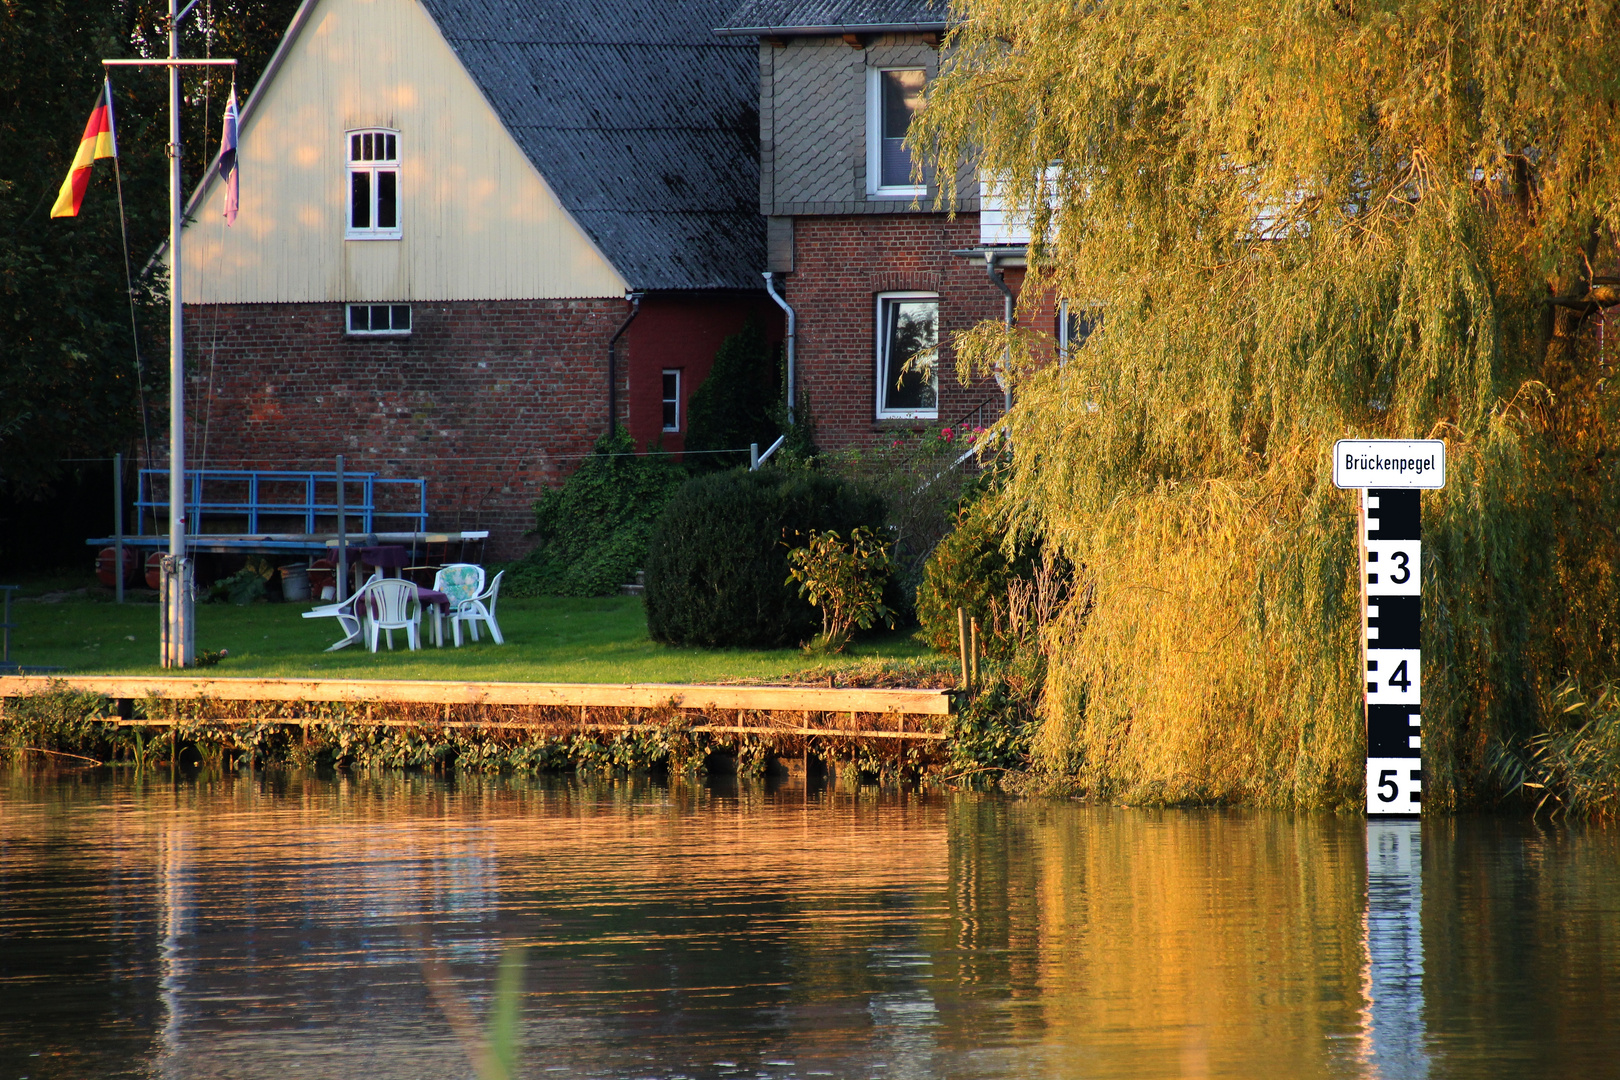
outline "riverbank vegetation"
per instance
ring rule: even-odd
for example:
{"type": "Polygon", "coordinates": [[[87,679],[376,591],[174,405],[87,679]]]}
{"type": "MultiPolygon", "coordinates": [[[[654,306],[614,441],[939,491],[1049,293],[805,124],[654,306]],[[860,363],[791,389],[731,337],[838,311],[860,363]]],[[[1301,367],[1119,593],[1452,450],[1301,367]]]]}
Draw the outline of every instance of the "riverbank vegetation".
{"type": "Polygon", "coordinates": [[[1354,494],[1331,486],[1328,451],[1339,437],[1444,437],[1450,461],[1446,489],[1424,494],[1424,804],[1432,810],[1486,804],[1514,790],[1499,761],[1542,762],[1539,783],[1581,772],[1565,743],[1584,738],[1559,709],[1561,685],[1607,686],[1620,676],[1620,491],[1607,310],[1620,300],[1620,52],[1610,42],[1607,7],[1418,0],[1400,5],[1239,3],[1075,5],[1054,0],[958,0],[942,71],[909,138],[943,176],[971,155],[1033,223],[1025,311],[1043,297],[1067,297],[1097,329],[1059,365],[1041,362],[1054,343],[1033,320],[973,327],[952,342],[964,374],[1010,360],[1017,405],[1004,424],[1015,451],[993,508],[1011,534],[1037,539],[1076,568],[1076,585],[1040,636],[1049,666],[1032,753],[1038,771],[1104,797],[1314,807],[1359,805],[1363,757],[1354,494]]]}

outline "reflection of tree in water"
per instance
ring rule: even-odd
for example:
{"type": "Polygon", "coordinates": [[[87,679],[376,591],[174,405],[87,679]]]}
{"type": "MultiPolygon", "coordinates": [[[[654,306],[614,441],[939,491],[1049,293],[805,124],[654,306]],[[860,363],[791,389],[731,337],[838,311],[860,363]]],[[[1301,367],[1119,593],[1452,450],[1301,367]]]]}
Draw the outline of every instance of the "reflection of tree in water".
{"type": "Polygon", "coordinates": [[[895,409],[929,409],[936,405],[937,333],[937,307],[933,301],[919,303],[895,303],[891,309],[890,359],[892,371],[897,373],[894,388],[889,392],[887,408],[895,409]],[[898,366],[892,362],[897,359],[903,361],[898,366]]]}

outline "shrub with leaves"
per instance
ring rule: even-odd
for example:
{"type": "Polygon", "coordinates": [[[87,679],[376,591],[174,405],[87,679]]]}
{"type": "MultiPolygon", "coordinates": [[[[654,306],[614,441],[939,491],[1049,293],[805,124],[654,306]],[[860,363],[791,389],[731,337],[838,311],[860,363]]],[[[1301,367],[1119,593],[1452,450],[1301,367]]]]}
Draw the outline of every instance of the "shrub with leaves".
{"type": "Polygon", "coordinates": [[[508,568],[503,588],[512,595],[600,596],[613,594],[643,566],[651,533],[666,501],[685,479],[685,472],[664,453],[637,454],[630,435],[622,428],[599,439],[592,453],[561,488],[547,492],[534,505],[537,525],[531,534],[539,541],[532,553],[508,568]]]}
{"type": "Polygon", "coordinates": [[[1002,626],[1011,587],[1017,582],[1034,580],[1039,551],[1028,541],[1010,540],[1004,518],[997,512],[993,498],[984,498],[957,512],[955,528],[941,541],[927,561],[916,597],[917,614],[925,639],[936,649],[954,652],[958,647],[957,608],[980,621],[982,646],[988,655],[1003,658],[1010,654],[1015,642],[1002,626]]]}
{"type": "Polygon", "coordinates": [[[856,629],[869,629],[881,620],[893,627],[894,613],[881,602],[892,567],[890,544],[878,539],[871,529],[860,525],[851,531],[847,543],[836,530],[810,532],[805,545],[788,552],[790,581],[799,582],[799,594],[822,611],[822,631],[811,647],[840,653],[856,629]]]}
{"type": "Polygon", "coordinates": [[[826,468],[866,486],[884,498],[893,545],[894,574],[888,602],[900,613],[909,614],[918,588],[922,583],[925,563],[940,541],[951,531],[958,507],[982,488],[989,474],[973,456],[959,461],[983,435],[982,430],[937,427],[918,432],[891,432],[873,446],[851,447],[822,455],[819,461],[826,468]]]}

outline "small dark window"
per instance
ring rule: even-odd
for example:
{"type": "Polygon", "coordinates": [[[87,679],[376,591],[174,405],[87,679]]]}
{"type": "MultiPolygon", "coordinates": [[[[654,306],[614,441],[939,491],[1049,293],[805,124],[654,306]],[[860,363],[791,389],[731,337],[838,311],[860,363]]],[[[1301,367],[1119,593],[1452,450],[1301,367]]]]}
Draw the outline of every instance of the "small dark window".
{"type": "Polygon", "coordinates": [[[667,432],[678,432],[680,428],[680,391],[681,371],[677,369],[667,369],[662,372],[662,429],[667,432]]]}
{"type": "Polygon", "coordinates": [[[397,174],[390,171],[379,171],[377,175],[378,187],[377,214],[377,228],[387,230],[391,230],[397,227],[396,180],[397,174]]]}
{"type": "Polygon", "coordinates": [[[1082,347],[1090,336],[1101,329],[1102,316],[1100,311],[1072,307],[1065,300],[1060,306],[1058,331],[1060,360],[1068,358],[1072,350],[1082,347]]]}
{"type": "Polygon", "coordinates": [[[348,309],[348,333],[352,335],[407,334],[411,333],[411,310],[409,304],[349,304],[348,309]]]}
{"type": "Polygon", "coordinates": [[[371,171],[355,171],[351,175],[352,228],[357,229],[367,229],[371,227],[371,171]]]}

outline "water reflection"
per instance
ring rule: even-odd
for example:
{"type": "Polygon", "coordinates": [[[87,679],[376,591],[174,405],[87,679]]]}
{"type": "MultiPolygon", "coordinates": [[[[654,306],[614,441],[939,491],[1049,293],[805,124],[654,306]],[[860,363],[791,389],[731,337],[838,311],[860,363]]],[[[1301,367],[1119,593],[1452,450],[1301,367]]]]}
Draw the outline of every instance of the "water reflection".
{"type": "Polygon", "coordinates": [[[1372,819],[1367,824],[1367,878],[1365,994],[1369,1003],[1365,1012],[1366,1058],[1375,1076],[1383,1078],[1426,1078],[1429,1074],[1429,1059],[1425,1044],[1423,971],[1421,822],[1415,820],[1395,821],[1372,819]]]}
{"type": "Polygon", "coordinates": [[[1503,1062],[1564,1075],[1613,1075],[1620,1051],[1609,988],[1620,973],[1620,857],[1612,832],[1551,831],[1509,820],[1390,823],[1213,811],[1155,812],[974,797],[756,787],[279,777],[138,788],[128,780],[0,775],[0,1076],[470,1077],[469,1041],[446,1020],[445,1003],[479,1024],[489,1011],[502,950],[526,947],[519,1030],[522,1076],[1198,1077],[1464,1077],[1501,1075],[1503,1062]]]}

